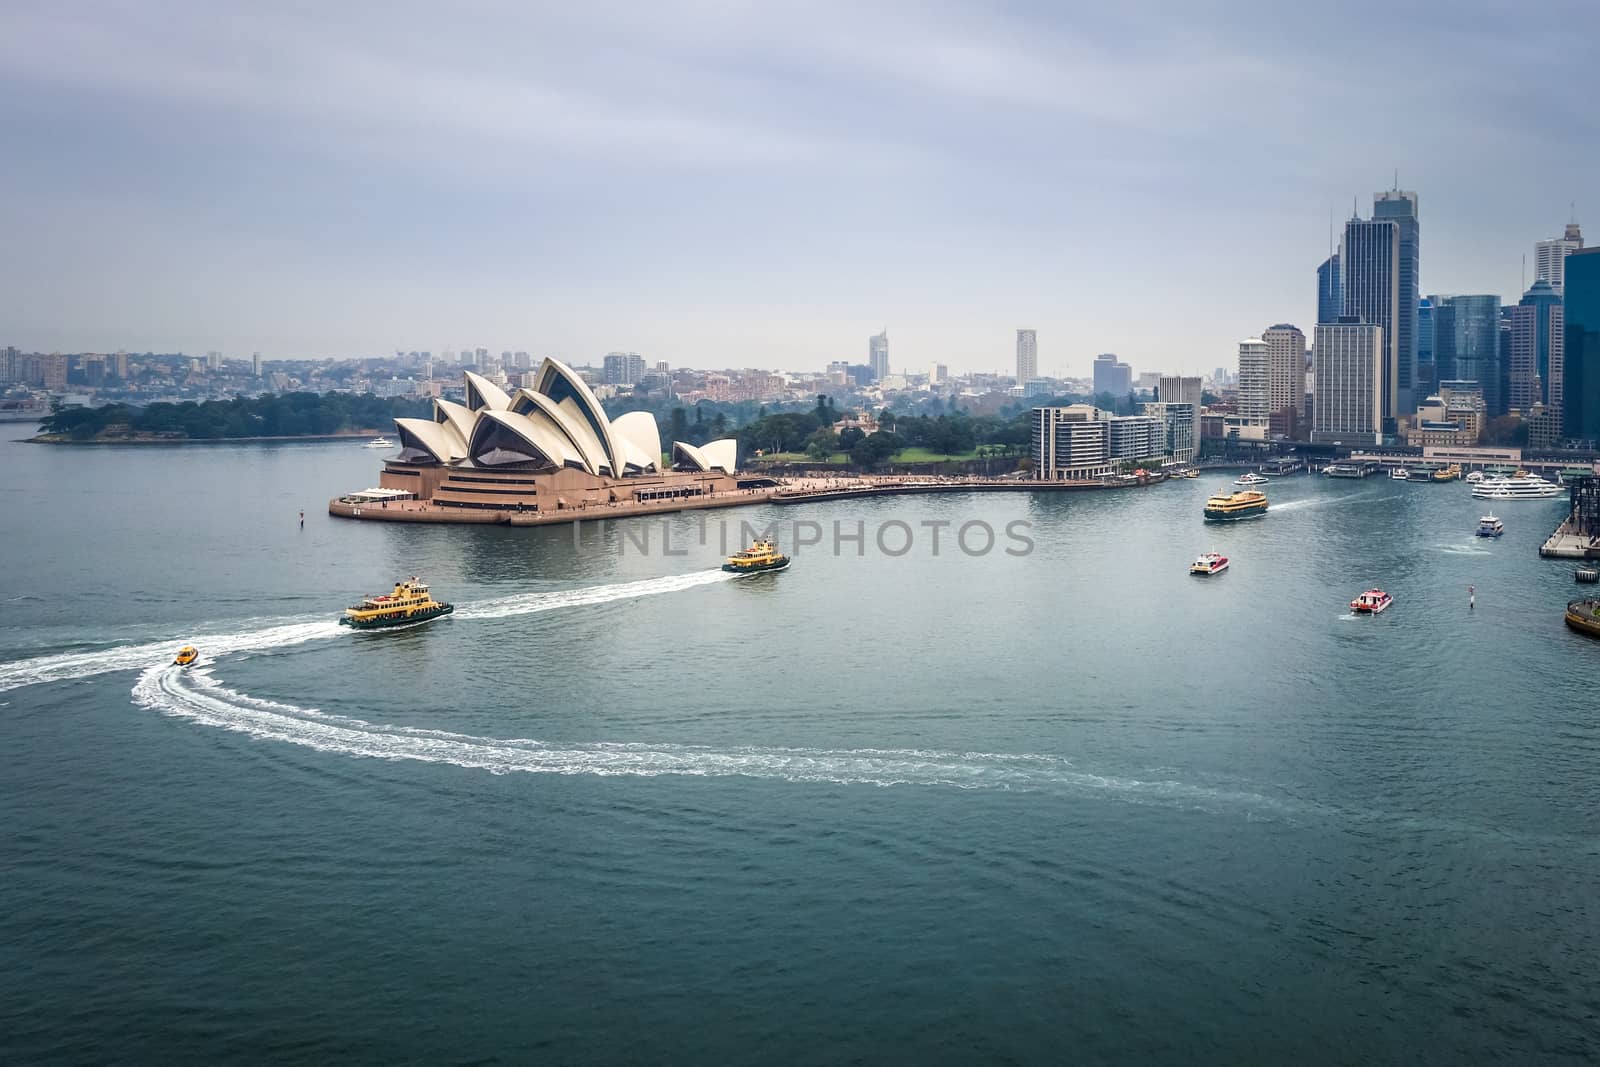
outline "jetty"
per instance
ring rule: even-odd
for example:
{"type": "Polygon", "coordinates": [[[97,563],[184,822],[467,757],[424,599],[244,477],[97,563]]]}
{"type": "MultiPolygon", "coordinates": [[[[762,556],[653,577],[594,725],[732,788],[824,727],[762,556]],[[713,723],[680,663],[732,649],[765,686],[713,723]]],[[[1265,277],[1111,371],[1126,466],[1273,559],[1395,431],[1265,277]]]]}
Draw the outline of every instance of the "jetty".
{"type": "Polygon", "coordinates": [[[1567,479],[1570,504],[1569,514],[1540,548],[1540,556],[1550,558],[1585,559],[1600,559],[1600,475],[1588,474],[1567,479]]]}

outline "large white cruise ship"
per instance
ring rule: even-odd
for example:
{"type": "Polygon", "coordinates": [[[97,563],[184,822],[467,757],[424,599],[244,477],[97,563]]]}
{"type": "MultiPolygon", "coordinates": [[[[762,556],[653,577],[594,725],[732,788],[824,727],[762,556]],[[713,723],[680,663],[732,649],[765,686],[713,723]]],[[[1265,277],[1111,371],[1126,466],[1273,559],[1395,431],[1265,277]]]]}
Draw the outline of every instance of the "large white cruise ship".
{"type": "Polygon", "coordinates": [[[1472,496],[1477,498],[1505,500],[1549,498],[1562,495],[1562,488],[1534,474],[1519,471],[1515,475],[1486,478],[1472,485],[1472,496]]]}

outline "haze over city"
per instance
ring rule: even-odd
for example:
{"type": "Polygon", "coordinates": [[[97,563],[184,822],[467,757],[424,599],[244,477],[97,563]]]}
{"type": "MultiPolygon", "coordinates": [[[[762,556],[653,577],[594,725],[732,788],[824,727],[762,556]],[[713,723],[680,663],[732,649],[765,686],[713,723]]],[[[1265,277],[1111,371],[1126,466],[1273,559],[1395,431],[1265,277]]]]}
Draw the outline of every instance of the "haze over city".
{"type": "Polygon", "coordinates": [[[1594,5],[1566,0],[1527,20],[1485,3],[1368,4],[1299,12],[1292,27],[1267,3],[1137,5],[1133,10],[830,4],[551,8],[352,4],[259,10],[211,5],[12,4],[0,16],[0,120],[10,146],[0,220],[8,234],[0,340],[42,350],[263,351],[273,358],[371,355],[401,348],[524,348],[583,364],[620,348],[679,365],[801,368],[864,358],[868,335],[888,326],[896,368],[945,362],[956,372],[1011,368],[1017,327],[1037,327],[1041,374],[1086,375],[1095,352],[1112,351],[1138,368],[1196,373],[1234,362],[1239,341],[1274,322],[1315,323],[1315,268],[1329,250],[1329,230],[1395,182],[1420,194],[1422,292],[1522,293],[1522,255],[1592,208],[1598,123],[1561,50],[1600,33],[1594,5]]]}

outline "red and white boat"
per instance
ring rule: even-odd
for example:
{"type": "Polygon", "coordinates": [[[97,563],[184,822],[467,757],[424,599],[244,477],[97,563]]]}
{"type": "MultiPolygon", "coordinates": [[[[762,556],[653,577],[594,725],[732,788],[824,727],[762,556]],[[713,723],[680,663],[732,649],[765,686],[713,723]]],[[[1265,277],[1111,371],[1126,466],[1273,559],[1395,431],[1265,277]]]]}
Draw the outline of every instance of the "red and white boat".
{"type": "Polygon", "coordinates": [[[1211,551],[1200,556],[1191,566],[1191,574],[1212,575],[1219,573],[1227,569],[1229,565],[1229,558],[1211,551]]]}
{"type": "Polygon", "coordinates": [[[1356,598],[1350,602],[1350,609],[1356,614],[1374,615],[1382,612],[1392,604],[1393,597],[1380,589],[1371,589],[1362,593],[1356,598]]]}

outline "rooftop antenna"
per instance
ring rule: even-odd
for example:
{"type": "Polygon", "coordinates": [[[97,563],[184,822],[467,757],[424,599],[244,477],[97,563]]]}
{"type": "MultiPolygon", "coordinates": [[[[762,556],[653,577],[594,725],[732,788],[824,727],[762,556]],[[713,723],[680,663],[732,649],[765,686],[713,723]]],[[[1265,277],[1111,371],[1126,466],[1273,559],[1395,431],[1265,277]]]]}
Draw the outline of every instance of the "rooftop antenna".
{"type": "Polygon", "coordinates": [[[1520,284],[1521,291],[1526,292],[1526,253],[1524,252],[1521,258],[1522,262],[1520,284]]]}
{"type": "Polygon", "coordinates": [[[1394,181],[1394,190],[1399,192],[1398,177],[1398,168],[1396,168],[1394,174],[1395,174],[1394,181]]]}

